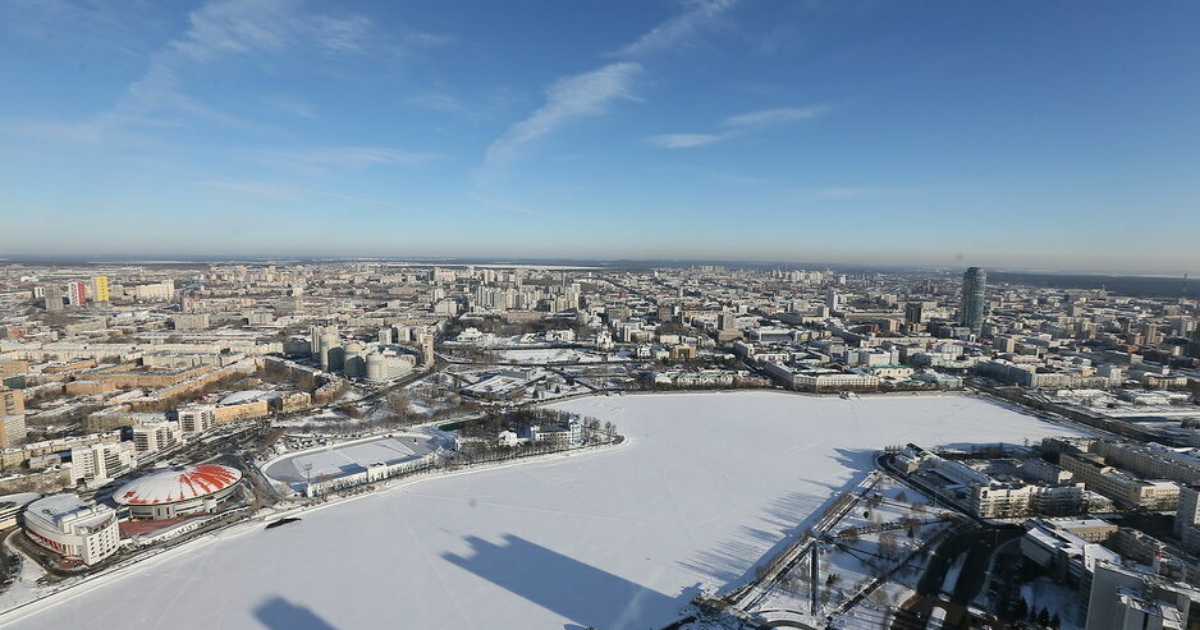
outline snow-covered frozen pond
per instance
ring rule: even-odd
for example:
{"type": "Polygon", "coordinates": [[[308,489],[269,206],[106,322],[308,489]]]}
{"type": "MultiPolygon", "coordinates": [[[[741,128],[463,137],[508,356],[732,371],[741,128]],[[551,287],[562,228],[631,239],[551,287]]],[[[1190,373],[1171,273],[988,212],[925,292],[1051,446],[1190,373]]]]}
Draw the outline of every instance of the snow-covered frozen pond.
{"type": "Polygon", "coordinates": [[[633,441],[627,446],[554,460],[422,480],[392,490],[304,514],[302,522],[201,541],[97,585],[80,587],[0,618],[0,625],[16,628],[365,628],[582,629],[658,628],[673,619],[698,586],[720,587],[747,577],[754,563],[834,493],[869,470],[872,451],[891,444],[1014,441],[1068,432],[1032,417],[969,397],[867,397],[851,400],[759,392],[592,397],[563,403],[556,407],[615,422],[633,441]]]}

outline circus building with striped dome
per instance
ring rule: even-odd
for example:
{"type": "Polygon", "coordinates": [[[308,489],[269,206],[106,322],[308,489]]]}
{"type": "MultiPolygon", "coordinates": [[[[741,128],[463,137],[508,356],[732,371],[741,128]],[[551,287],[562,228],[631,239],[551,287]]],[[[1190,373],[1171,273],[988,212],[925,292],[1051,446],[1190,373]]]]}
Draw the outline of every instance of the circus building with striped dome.
{"type": "Polygon", "coordinates": [[[166,469],[143,476],[124,485],[113,494],[113,501],[128,508],[130,517],[135,519],[160,520],[180,518],[196,514],[215,511],[219,504],[236,492],[243,473],[234,468],[213,464],[199,464],[166,469]]]}

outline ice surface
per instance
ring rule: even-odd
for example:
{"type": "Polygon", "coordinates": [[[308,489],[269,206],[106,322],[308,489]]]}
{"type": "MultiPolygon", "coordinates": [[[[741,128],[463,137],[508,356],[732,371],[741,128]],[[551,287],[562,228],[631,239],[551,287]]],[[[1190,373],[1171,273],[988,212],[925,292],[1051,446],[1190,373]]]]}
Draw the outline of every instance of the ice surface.
{"type": "Polygon", "coordinates": [[[866,474],[873,450],[890,444],[1020,440],[1067,432],[1058,427],[981,400],[965,397],[866,397],[851,401],[764,392],[609,396],[572,400],[555,407],[614,421],[632,442],[626,446],[546,461],[420,480],[382,493],[304,513],[300,522],[197,542],[119,575],[72,589],[0,618],[0,625],[16,628],[382,628],[554,629],[596,626],[606,630],[659,627],[672,620],[698,584],[718,588],[747,577],[756,561],[838,489],[866,474]]]}

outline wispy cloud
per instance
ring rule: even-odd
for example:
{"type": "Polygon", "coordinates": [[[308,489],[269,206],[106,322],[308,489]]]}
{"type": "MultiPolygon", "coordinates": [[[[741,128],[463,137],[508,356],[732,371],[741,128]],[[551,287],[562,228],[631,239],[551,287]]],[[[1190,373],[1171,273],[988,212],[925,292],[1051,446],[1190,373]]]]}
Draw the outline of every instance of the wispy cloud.
{"type": "Polygon", "coordinates": [[[655,147],[669,149],[680,149],[700,147],[731,139],[754,132],[760,129],[813,119],[830,110],[826,105],[801,108],[777,108],[754,111],[731,116],[722,121],[719,130],[711,133],[675,133],[654,135],[647,138],[645,142],[655,147]]]}
{"type": "Polygon", "coordinates": [[[468,192],[467,197],[471,200],[486,206],[502,210],[508,212],[533,216],[544,218],[553,218],[555,216],[535,209],[506,203],[487,197],[482,196],[475,193],[468,192]]]}
{"type": "Polygon", "coordinates": [[[653,136],[647,139],[648,144],[661,148],[673,149],[698,147],[717,142],[725,138],[720,134],[683,133],[677,133],[673,134],[664,134],[653,136]]]}
{"type": "Polygon", "coordinates": [[[386,201],[354,195],[343,194],[272,182],[249,181],[202,180],[192,183],[197,186],[275,201],[298,202],[307,197],[316,197],[329,198],[378,207],[401,208],[408,207],[395,201],[386,201]]]}
{"type": "Polygon", "coordinates": [[[301,197],[303,190],[292,185],[263,182],[238,181],[204,180],[193,182],[197,186],[265,198],[276,201],[295,201],[301,197]]]}
{"type": "Polygon", "coordinates": [[[560,79],[547,90],[545,103],[527,118],[511,126],[507,132],[489,146],[485,154],[485,166],[494,166],[511,158],[522,145],[551,133],[576,119],[603,114],[614,100],[632,98],[631,88],[642,68],[640,64],[632,62],[621,62],[611,64],[589,72],[560,79]]]}
{"type": "Polygon", "coordinates": [[[687,10],[669,19],[647,32],[635,41],[619,49],[613,56],[635,57],[671,49],[706,27],[719,23],[719,19],[738,4],[742,0],[692,0],[687,10]]]}
{"type": "Polygon", "coordinates": [[[857,187],[834,187],[818,191],[817,198],[825,200],[837,200],[855,198],[879,194],[880,191],[876,189],[857,187]]]}
{"type": "Polygon", "coordinates": [[[482,96],[474,95],[469,99],[459,97],[445,91],[433,90],[418,93],[405,98],[405,102],[409,105],[469,119],[496,119],[510,114],[516,107],[526,104],[527,98],[507,88],[493,88],[482,96]]]}
{"type": "Polygon", "coordinates": [[[267,104],[283,112],[304,118],[312,118],[316,117],[316,108],[311,104],[293,97],[284,95],[276,95],[264,98],[264,100],[267,104]]]}
{"type": "Polygon", "coordinates": [[[303,12],[301,0],[217,0],[203,5],[189,16],[190,26],[185,36],[170,43],[168,47],[184,58],[199,62],[210,61],[222,55],[262,52],[281,52],[298,45],[309,45],[333,52],[357,52],[362,50],[373,25],[368,18],[356,15],[337,17],[303,12]]]}
{"type": "Polygon", "coordinates": [[[364,169],[377,166],[403,166],[419,164],[444,159],[444,155],[432,153],[415,153],[380,147],[320,147],[316,148],[257,150],[243,152],[247,159],[279,169],[293,171],[308,175],[320,174],[335,169],[364,169]]]}
{"type": "Polygon", "coordinates": [[[435,48],[447,46],[452,44],[456,41],[454,37],[443,34],[419,31],[411,31],[403,35],[402,39],[405,43],[415,47],[426,48],[435,48]]]}
{"type": "MultiPolygon", "coordinates": [[[[621,98],[633,98],[631,86],[644,67],[636,61],[625,61],[610,64],[589,72],[559,79],[548,89],[545,103],[529,117],[511,126],[508,131],[489,146],[485,153],[484,166],[476,176],[510,159],[522,145],[553,132],[572,120],[604,113],[611,102],[621,98]]],[[[605,56],[620,58],[638,58],[677,47],[705,28],[718,24],[721,17],[743,0],[688,0],[684,11],[649,30],[636,40],[605,56]]],[[[664,147],[677,148],[700,146],[721,140],[721,135],[705,134],[670,134],[656,137],[653,141],[664,147]]]]}
{"type": "Polygon", "coordinates": [[[213,108],[186,94],[179,77],[180,71],[190,65],[211,63],[223,57],[262,54],[278,55],[299,48],[314,48],[332,54],[350,54],[362,51],[371,37],[372,23],[368,18],[356,15],[334,17],[305,11],[301,0],[212,0],[189,14],[189,27],[182,36],[170,42],[152,58],[147,72],[129,87],[126,97],[117,109],[141,111],[161,111],[197,117],[212,122],[243,129],[265,128],[213,108]]]}
{"type": "Polygon", "coordinates": [[[466,106],[463,101],[451,95],[440,92],[425,92],[405,98],[407,102],[413,105],[424,108],[441,112],[462,115],[468,114],[470,110],[466,106]]]}
{"type": "Polygon", "coordinates": [[[805,108],[781,108],[761,110],[737,115],[729,117],[724,123],[726,127],[741,128],[780,124],[797,121],[808,120],[819,116],[829,110],[827,106],[814,106],[805,108]]]}
{"type": "MultiPolygon", "coordinates": [[[[267,132],[273,129],[270,125],[251,121],[209,105],[189,94],[182,79],[194,66],[213,63],[225,57],[252,55],[279,55],[302,49],[315,50],[331,55],[354,54],[366,50],[375,39],[373,23],[367,18],[357,15],[332,16],[306,10],[304,0],[211,0],[190,13],[186,31],[149,56],[145,72],[128,86],[119,101],[110,109],[81,122],[51,123],[62,131],[56,135],[61,141],[85,144],[120,144],[123,139],[136,138],[152,127],[178,126],[197,120],[246,131],[267,132]]],[[[293,102],[290,113],[303,116],[312,114],[293,102]]],[[[288,109],[285,104],[275,103],[276,107],[288,109]]]]}

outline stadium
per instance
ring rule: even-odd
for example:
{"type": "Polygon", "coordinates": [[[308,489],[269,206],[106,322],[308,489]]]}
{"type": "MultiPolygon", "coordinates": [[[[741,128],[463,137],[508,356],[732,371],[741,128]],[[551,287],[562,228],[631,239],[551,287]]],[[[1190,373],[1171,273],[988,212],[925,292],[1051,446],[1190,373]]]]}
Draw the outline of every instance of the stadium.
{"type": "Polygon", "coordinates": [[[172,519],[215,510],[219,503],[234,493],[243,474],[237,469],[214,464],[200,464],[166,469],[143,476],[124,485],[114,493],[113,498],[118,504],[128,507],[131,518],[138,519],[159,520],[172,519]]]}
{"type": "Polygon", "coordinates": [[[301,492],[310,497],[394,477],[427,465],[435,459],[440,446],[437,438],[416,434],[403,434],[394,436],[372,437],[288,454],[267,463],[261,467],[266,476],[274,482],[285,484],[295,492],[301,492]]]}
{"type": "Polygon", "coordinates": [[[88,502],[72,494],[60,494],[43,498],[29,503],[24,514],[25,531],[29,538],[38,544],[68,559],[77,559],[88,565],[95,564],[116,552],[120,545],[116,513],[109,507],[88,502]]]}

